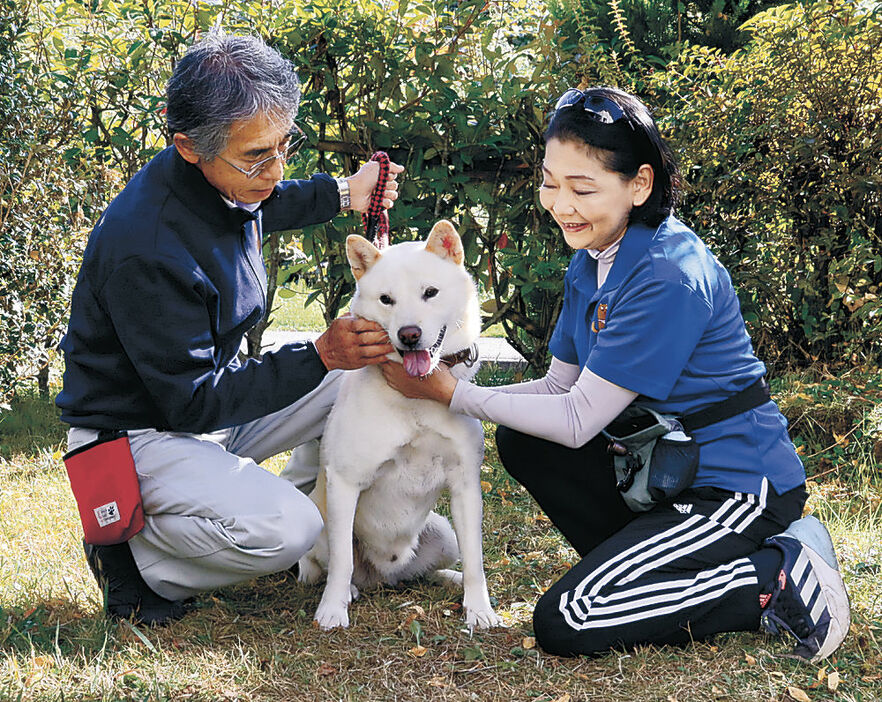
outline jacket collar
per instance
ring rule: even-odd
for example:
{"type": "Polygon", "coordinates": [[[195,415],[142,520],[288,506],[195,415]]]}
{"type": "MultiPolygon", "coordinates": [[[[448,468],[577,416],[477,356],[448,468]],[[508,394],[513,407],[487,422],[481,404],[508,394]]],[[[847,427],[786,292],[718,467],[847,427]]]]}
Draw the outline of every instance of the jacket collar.
{"type": "MultiPolygon", "coordinates": [[[[246,222],[257,218],[257,210],[253,213],[239,207],[231,208],[224,202],[219,191],[210,184],[199,169],[182,158],[173,144],[159,154],[168,185],[172,192],[182,203],[188,209],[201,219],[209,223],[225,229],[232,228],[238,229],[246,222]]],[[[260,207],[279,196],[276,187],[270,197],[262,203],[260,207]]]]}

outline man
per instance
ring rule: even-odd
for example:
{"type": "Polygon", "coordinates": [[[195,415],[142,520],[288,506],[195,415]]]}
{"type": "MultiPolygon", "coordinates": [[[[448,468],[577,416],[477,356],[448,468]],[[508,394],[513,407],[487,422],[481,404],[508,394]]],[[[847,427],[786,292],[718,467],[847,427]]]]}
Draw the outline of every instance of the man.
{"type": "MultiPolygon", "coordinates": [[[[348,179],[335,179],[320,173],[305,181],[282,181],[284,163],[303,138],[294,124],[301,91],[292,65],[260,40],[212,31],[178,62],[167,87],[167,120],[174,143],[151,160],[112,202],[91,233],[73,295],[69,329],[60,346],[65,355],[64,386],[56,401],[70,427],[68,449],[83,449],[109,432],[127,431],[143,504],[144,529],[123,544],[85,547],[88,562],[104,594],[109,615],[154,624],[178,618],[186,612],[184,601],[196,593],[289,568],[311,547],[323,524],[313,503],[291,483],[257,466],[263,459],[317,438],[336,394],[338,371],[381,362],[393,348],[378,325],[348,316],[334,321],[314,343],[288,345],[242,364],[236,359],[243,335],[266,312],[266,276],[261,254],[261,232],[297,228],[329,220],[344,208],[365,211],[378,178],[378,163],[369,163],[348,179]]],[[[396,175],[404,169],[392,163],[383,205],[389,208],[397,197],[396,175]]],[[[103,480],[96,461],[95,482],[103,480]]],[[[81,455],[91,472],[87,450],[81,455]]]]}

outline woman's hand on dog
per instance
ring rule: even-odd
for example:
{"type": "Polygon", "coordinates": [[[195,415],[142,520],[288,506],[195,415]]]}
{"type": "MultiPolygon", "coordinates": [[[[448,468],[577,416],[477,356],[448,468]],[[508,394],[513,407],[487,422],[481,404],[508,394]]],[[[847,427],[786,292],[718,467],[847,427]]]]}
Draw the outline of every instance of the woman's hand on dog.
{"type": "Polygon", "coordinates": [[[442,363],[427,376],[419,377],[410,376],[405,372],[403,364],[393,361],[388,361],[381,366],[384,377],[389,386],[409,398],[434,400],[449,406],[457,383],[447,366],[442,363]]]}
{"type": "Polygon", "coordinates": [[[315,340],[314,344],[324,365],[328,370],[341,369],[349,370],[383,363],[387,354],[396,352],[395,347],[391,345],[384,329],[377,323],[347,314],[333,321],[326,331],[315,340]]]}
{"type": "MultiPolygon", "coordinates": [[[[351,199],[351,209],[358,212],[366,212],[369,207],[371,195],[379,176],[379,163],[375,161],[368,161],[353,175],[345,179],[349,182],[351,199]]],[[[398,190],[397,175],[404,170],[403,166],[390,161],[389,166],[389,174],[384,193],[382,204],[385,209],[391,208],[398,197],[398,190]]]]}

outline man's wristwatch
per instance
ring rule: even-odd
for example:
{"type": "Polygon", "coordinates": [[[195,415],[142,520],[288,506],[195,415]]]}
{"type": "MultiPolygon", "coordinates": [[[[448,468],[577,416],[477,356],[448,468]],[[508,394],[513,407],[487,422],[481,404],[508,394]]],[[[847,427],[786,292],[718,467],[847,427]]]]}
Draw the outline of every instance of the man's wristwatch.
{"type": "Polygon", "coordinates": [[[348,180],[344,178],[334,178],[337,184],[340,201],[340,210],[345,211],[351,209],[351,199],[350,188],[348,180]]]}

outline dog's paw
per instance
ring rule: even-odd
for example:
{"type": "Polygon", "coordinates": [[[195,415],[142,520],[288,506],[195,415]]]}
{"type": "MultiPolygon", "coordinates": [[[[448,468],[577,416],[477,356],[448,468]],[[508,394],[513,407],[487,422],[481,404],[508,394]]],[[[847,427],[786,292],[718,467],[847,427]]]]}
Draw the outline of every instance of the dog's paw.
{"type": "Polygon", "coordinates": [[[317,610],[314,618],[320,628],[325,631],[340,627],[345,628],[349,626],[348,608],[337,604],[333,605],[327,604],[323,601],[319,606],[317,610]]]}
{"type": "Polygon", "coordinates": [[[503,625],[502,619],[492,608],[478,609],[466,608],[465,621],[470,630],[479,629],[486,629],[494,627],[499,627],[503,625]]]}
{"type": "Polygon", "coordinates": [[[351,590],[347,589],[342,597],[330,592],[326,588],[318,607],[314,618],[318,625],[323,630],[328,630],[339,627],[347,628],[349,626],[348,607],[351,595],[351,590]]]}
{"type": "Polygon", "coordinates": [[[430,574],[430,580],[441,584],[462,587],[463,583],[463,576],[461,572],[450,569],[438,569],[430,574]]]}
{"type": "Polygon", "coordinates": [[[323,576],[323,572],[319,565],[312,559],[308,556],[305,556],[298,561],[298,582],[306,584],[314,584],[319,582],[323,576]]]}

